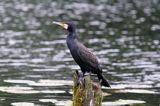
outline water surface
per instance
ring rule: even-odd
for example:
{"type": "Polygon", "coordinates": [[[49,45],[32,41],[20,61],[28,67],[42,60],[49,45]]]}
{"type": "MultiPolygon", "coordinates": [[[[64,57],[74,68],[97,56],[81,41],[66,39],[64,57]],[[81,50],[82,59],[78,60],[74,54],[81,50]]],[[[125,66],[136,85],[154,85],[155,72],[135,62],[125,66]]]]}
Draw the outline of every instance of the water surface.
{"type": "Polygon", "coordinates": [[[110,92],[111,95],[104,97],[103,102],[104,106],[109,104],[118,105],[122,103],[134,104],[137,103],[143,104],[146,106],[158,106],[160,103],[160,71],[160,17],[160,4],[159,0],[122,0],[124,1],[116,0],[93,0],[75,1],[71,0],[67,1],[44,0],[46,1],[38,0],[7,0],[3,1],[0,1],[0,74],[0,105],[5,106],[11,105],[16,106],[40,106],[53,105],[60,106],[69,105],[71,101],[72,75],[74,71],[79,68],[73,60],[66,45],[66,41],[65,40],[67,32],[58,26],[52,24],[52,21],[59,21],[63,20],[68,21],[72,20],[77,26],[78,39],[82,42],[97,55],[101,64],[105,75],[110,82],[114,92],[111,90],[104,90],[104,92],[110,92]]]}

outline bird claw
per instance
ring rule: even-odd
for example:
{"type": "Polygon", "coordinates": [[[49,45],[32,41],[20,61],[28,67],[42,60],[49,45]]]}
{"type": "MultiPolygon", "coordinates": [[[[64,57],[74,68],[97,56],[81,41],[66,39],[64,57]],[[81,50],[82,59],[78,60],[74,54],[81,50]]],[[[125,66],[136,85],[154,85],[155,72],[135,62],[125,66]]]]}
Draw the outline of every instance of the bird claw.
{"type": "Polygon", "coordinates": [[[76,86],[79,86],[82,82],[80,81],[83,81],[84,76],[83,78],[84,74],[83,76],[82,74],[77,71],[79,70],[76,70],[76,74],[78,78],[76,81],[76,86]]]}

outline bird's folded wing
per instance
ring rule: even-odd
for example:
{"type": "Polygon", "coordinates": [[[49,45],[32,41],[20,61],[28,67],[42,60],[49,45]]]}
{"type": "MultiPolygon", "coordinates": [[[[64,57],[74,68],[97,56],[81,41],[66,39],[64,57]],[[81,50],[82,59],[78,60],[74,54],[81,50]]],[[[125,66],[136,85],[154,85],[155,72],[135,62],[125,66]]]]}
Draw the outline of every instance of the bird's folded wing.
{"type": "Polygon", "coordinates": [[[83,44],[79,43],[78,47],[79,45],[78,50],[79,58],[85,63],[88,65],[89,65],[96,68],[99,63],[98,62],[97,58],[90,50],[86,48],[83,44]]]}

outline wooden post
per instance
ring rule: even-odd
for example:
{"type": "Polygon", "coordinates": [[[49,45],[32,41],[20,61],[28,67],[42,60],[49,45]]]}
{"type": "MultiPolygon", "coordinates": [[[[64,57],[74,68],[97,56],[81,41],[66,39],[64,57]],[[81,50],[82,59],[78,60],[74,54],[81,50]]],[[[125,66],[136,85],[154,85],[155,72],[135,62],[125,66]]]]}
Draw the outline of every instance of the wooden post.
{"type": "Polygon", "coordinates": [[[91,81],[90,75],[86,75],[84,78],[77,70],[74,74],[74,80],[73,91],[73,95],[72,99],[73,101],[73,106],[101,106],[102,100],[102,93],[100,84],[96,85],[98,84],[93,84],[92,79],[91,81]]]}

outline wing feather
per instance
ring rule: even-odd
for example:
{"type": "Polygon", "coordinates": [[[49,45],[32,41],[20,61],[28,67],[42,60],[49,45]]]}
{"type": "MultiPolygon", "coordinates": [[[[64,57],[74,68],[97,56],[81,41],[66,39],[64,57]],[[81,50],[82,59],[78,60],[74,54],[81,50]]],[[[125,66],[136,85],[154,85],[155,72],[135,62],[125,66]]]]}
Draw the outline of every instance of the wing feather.
{"type": "Polygon", "coordinates": [[[79,56],[84,63],[93,67],[96,68],[98,65],[99,64],[96,56],[88,49],[82,44],[78,42],[78,52],[79,56]]]}

